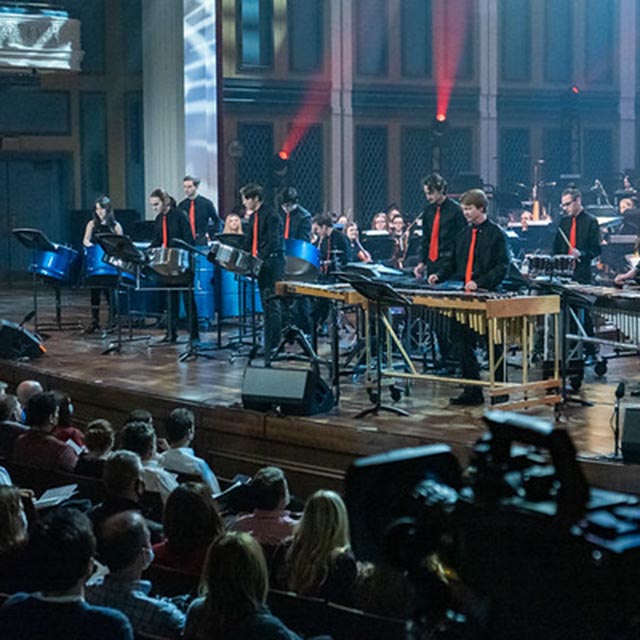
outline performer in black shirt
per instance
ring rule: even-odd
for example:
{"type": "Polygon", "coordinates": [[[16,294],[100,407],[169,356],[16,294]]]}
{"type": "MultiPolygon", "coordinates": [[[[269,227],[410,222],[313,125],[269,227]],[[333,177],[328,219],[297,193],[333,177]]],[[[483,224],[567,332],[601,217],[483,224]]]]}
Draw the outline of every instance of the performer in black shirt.
{"type": "Polygon", "coordinates": [[[243,205],[250,214],[245,237],[245,250],[263,261],[258,277],[258,283],[264,314],[264,342],[265,366],[270,364],[272,353],[279,344],[282,326],[282,312],[280,299],[275,298],[275,284],[284,277],[284,243],[282,218],[278,213],[264,205],[263,196],[263,188],[257,184],[247,184],[240,189],[243,205]]]}
{"type": "Polygon", "coordinates": [[[188,175],[183,178],[183,187],[186,198],[179,203],[178,207],[186,213],[188,217],[192,233],[195,239],[197,245],[204,245],[217,233],[221,231],[222,223],[214,205],[212,201],[197,193],[201,180],[196,177],[188,175]]]}
{"type": "Polygon", "coordinates": [[[577,282],[585,284],[591,283],[591,261],[600,254],[600,235],[598,222],[595,217],[585,212],[582,205],[581,192],[574,188],[564,189],[561,198],[561,206],[566,215],[561,219],[558,231],[555,238],[553,248],[554,254],[569,254],[576,258],[576,264],[573,279],[577,282]]]}
{"type": "MultiPolygon", "coordinates": [[[[451,260],[455,246],[455,241],[458,234],[468,226],[458,202],[447,196],[447,182],[439,173],[432,173],[423,179],[423,189],[428,203],[423,210],[423,226],[421,262],[414,268],[414,273],[417,278],[428,277],[442,269],[445,264],[451,260]]],[[[434,328],[440,354],[440,361],[437,366],[438,370],[445,374],[452,372],[447,361],[451,353],[451,342],[449,334],[444,325],[438,324],[434,328]]]]}
{"type": "MultiPolygon", "coordinates": [[[[180,239],[190,244],[194,244],[194,239],[189,221],[183,210],[177,208],[175,200],[164,189],[155,189],[150,195],[149,201],[156,215],[151,248],[158,247],[186,249],[175,244],[175,240],[180,239]]],[[[177,331],[179,315],[179,291],[171,291],[169,295],[169,317],[167,339],[172,342],[177,342],[177,331]]],[[[197,310],[193,296],[190,296],[188,291],[183,291],[183,301],[186,309],[190,309],[189,317],[190,325],[189,329],[191,340],[195,342],[199,341],[199,334],[197,310]]]]}
{"type": "MultiPolygon", "coordinates": [[[[115,218],[111,201],[107,196],[100,196],[95,202],[92,219],[86,224],[83,240],[83,245],[88,248],[96,244],[98,234],[107,233],[123,235],[123,228],[115,218]]],[[[92,333],[100,328],[100,299],[102,293],[107,301],[109,312],[109,323],[113,322],[113,289],[108,288],[90,287],[90,293],[91,315],[92,319],[91,324],[85,333],[92,333]]]]}
{"type": "MultiPolygon", "coordinates": [[[[488,219],[486,214],[488,203],[486,195],[482,190],[472,189],[461,196],[462,211],[468,225],[456,238],[455,246],[450,259],[443,263],[437,272],[430,275],[427,280],[432,284],[450,279],[464,282],[465,291],[474,292],[480,289],[497,290],[507,274],[509,264],[508,249],[505,235],[499,227],[488,219]]],[[[474,350],[477,335],[467,324],[455,323],[455,338],[454,347],[458,354],[463,378],[473,380],[480,380],[480,369],[474,350]]],[[[480,405],[484,401],[481,387],[469,385],[465,387],[461,395],[450,400],[453,405],[480,405]]],[[[499,360],[502,354],[500,349],[496,345],[496,359],[499,360]]],[[[498,367],[496,374],[497,380],[501,378],[502,368],[498,367]]]]}

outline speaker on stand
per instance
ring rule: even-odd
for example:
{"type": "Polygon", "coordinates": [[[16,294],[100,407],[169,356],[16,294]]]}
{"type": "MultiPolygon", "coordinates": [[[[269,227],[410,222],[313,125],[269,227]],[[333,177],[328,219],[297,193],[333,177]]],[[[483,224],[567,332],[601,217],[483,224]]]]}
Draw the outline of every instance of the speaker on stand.
{"type": "Polygon", "coordinates": [[[11,359],[19,359],[34,358],[42,356],[46,351],[40,339],[36,336],[17,323],[6,320],[0,320],[0,358],[11,359]]]}

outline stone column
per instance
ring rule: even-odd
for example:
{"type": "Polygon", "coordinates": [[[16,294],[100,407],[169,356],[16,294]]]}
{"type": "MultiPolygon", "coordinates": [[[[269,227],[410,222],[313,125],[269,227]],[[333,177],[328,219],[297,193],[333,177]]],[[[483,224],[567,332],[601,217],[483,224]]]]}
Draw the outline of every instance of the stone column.
{"type": "MultiPolygon", "coordinates": [[[[183,53],[183,3],[175,0],[142,0],[143,50],[143,102],[144,136],[145,188],[147,196],[154,188],[160,187],[165,189],[179,201],[182,197],[182,180],[185,170],[185,119],[183,79],[184,72],[183,53]]],[[[152,217],[152,212],[147,208],[146,217],[152,217]]]]}
{"type": "Polygon", "coordinates": [[[636,78],[637,43],[636,42],[637,10],[636,0],[620,0],[619,7],[619,29],[620,33],[619,42],[619,55],[618,64],[620,89],[619,104],[619,167],[621,171],[636,167],[636,109],[635,104],[637,83],[636,78]]]}
{"type": "Polygon", "coordinates": [[[498,164],[497,160],[498,150],[497,96],[498,88],[498,45],[499,39],[498,0],[479,0],[478,4],[479,26],[479,79],[480,92],[479,99],[480,151],[480,174],[485,183],[496,185],[498,177],[498,164]]]}

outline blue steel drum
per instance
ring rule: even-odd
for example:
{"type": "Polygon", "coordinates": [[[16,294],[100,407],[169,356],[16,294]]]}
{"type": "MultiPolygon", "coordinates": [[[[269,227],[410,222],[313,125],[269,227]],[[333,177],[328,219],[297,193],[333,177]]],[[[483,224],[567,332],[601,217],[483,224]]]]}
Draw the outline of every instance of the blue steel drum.
{"type": "MultiPolygon", "coordinates": [[[[214,285],[215,265],[207,260],[207,255],[194,254],[194,270],[193,293],[198,315],[198,318],[214,319],[216,309],[215,304],[214,285]]],[[[181,295],[179,317],[182,319],[186,317],[183,298],[181,295]]]]}
{"type": "Polygon", "coordinates": [[[58,246],[56,251],[42,251],[36,250],[34,254],[34,261],[29,267],[30,272],[68,284],[75,280],[77,275],[76,267],[79,253],[75,250],[64,246],[58,246]]]}
{"type": "MultiPolygon", "coordinates": [[[[118,269],[104,261],[105,253],[100,245],[96,244],[84,248],[84,281],[87,286],[114,286],[116,282],[118,274],[118,269]]],[[[122,281],[132,286],[135,285],[135,276],[127,271],[122,270],[122,281]]]]}
{"type": "Polygon", "coordinates": [[[253,282],[248,278],[242,276],[238,276],[232,272],[224,269],[220,269],[221,302],[220,317],[236,317],[241,315],[241,306],[240,308],[241,297],[244,293],[244,310],[246,314],[251,314],[253,307],[251,297],[251,293],[253,288],[255,311],[257,313],[263,313],[257,282],[253,282]]]}
{"type": "Polygon", "coordinates": [[[286,280],[316,281],[318,277],[320,264],[320,253],[317,247],[308,242],[295,239],[287,239],[285,242],[285,267],[284,271],[286,280]]]}

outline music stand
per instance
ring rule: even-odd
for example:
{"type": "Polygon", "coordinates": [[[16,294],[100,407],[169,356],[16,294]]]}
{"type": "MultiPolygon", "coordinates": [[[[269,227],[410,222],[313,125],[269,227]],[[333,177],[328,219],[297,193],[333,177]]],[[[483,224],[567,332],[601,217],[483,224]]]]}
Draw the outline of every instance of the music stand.
{"type": "Polygon", "coordinates": [[[408,308],[411,304],[410,300],[395,290],[387,283],[373,281],[365,276],[343,275],[338,277],[349,284],[373,305],[377,326],[376,363],[377,385],[374,407],[359,412],[354,418],[359,419],[371,414],[378,415],[381,410],[389,412],[399,416],[410,416],[408,412],[402,409],[382,404],[382,335],[384,326],[382,319],[383,307],[400,306],[408,308]]]}
{"type": "Polygon", "coordinates": [[[395,241],[388,232],[366,231],[362,231],[362,243],[364,247],[371,255],[373,260],[379,262],[390,260],[392,258],[395,246],[395,241]]]}
{"type": "MultiPolygon", "coordinates": [[[[17,240],[26,248],[33,252],[32,263],[35,267],[36,260],[35,255],[35,251],[53,252],[57,252],[57,245],[50,240],[41,230],[33,228],[15,228],[11,232],[17,240]]],[[[34,324],[35,332],[38,333],[38,307],[37,284],[37,273],[35,268],[32,273],[32,289],[34,308],[34,324]]],[[[55,287],[58,325],[60,325],[59,311],[60,305],[60,292],[58,287],[55,287]]]]}
{"type": "MultiPolygon", "coordinates": [[[[206,352],[215,350],[212,344],[211,346],[194,342],[192,334],[193,323],[198,323],[197,310],[195,319],[192,316],[195,308],[194,289],[194,277],[190,277],[188,287],[188,297],[187,322],[189,333],[189,337],[187,345],[187,350],[179,355],[178,361],[183,362],[191,358],[203,357],[207,359],[216,359],[215,356],[206,352]]],[[[179,247],[189,252],[192,266],[194,266],[193,260],[195,255],[208,255],[209,251],[208,247],[205,251],[179,238],[174,238],[173,243],[179,247]]]]}
{"type": "MultiPolygon", "coordinates": [[[[117,270],[116,293],[114,302],[117,321],[117,339],[115,344],[111,343],[100,355],[106,355],[113,352],[122,353],[122,324],[119,293],[122,285],[122,263],[128,263],[135,267],[138,277],[140,268],[146,263],[146,255],[139,249],[135,245],[129,236],[112,233],[96,234],[96,242],[104,251],[107,256],[115,259],[114,263],[109,263],[117,270]]],[[[130,336],[128,341],[148,340],[150,336],[130,336]]]]}

